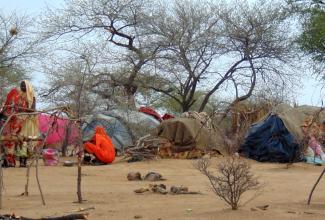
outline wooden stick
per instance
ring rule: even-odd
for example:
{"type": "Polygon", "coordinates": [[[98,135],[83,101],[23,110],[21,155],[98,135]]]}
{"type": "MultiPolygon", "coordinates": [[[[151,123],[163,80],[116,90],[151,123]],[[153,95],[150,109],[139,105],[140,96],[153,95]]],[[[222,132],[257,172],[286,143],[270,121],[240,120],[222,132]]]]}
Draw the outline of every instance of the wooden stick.
{"type": "Polygon", "coordinates": [[[46,206],[45,201],[42,191],[39,179],[38,170],[39,172],[39,157],[37,154],[36,159],[36,178],[39,190],[41,195],[42,203],[45,207],[45,204],[46,206]]]}
{"type": "Polygon", "coordinates": [[[43,139],[39,137],[32,138],[23,136],[21,135],[12,135],[8,136],[0,136],[0,142],[5,141],[23,142],[26,141],[24,142],[35,141],[42,141],[43,139]]]}
{"type": "Polygon", "coordinates": [[[307,205],[310,205],[311,199],[314,191],[320,180],[324,174],[325,172],[325,167],[322,172],[318,178],[311,191],[309,195],[309,196],[308,200],[307,205]]]}
{"type": "MultiPolygon", "coordinates": [[[[39,159],[40,151],[38,148],[36,151],[35,161],[36,159],[36,177],[37,183],[40,193],[42,201],[42,204],[45,206],[46,205],[44,197],[40,183],[39,178],[39,159]]],[[[51,126],[49,126],[46,133],[45,137],[41,145],[41,149],[43,148],[47,139],[49,133],[51,129],[52,127],[53,129],[53,125],[51,126]]]]}
{"type": "MultiPolygon", "coordinates": [[[[51,111],[57,111],[53,113],[50,114],[53,115],[57,114],[58,111],[61,110],[61,112],[64,111],[68,114],[70,114],[66,111],[66,107],[56,107],[58,108],[54,108],[40,111],[26,112],[21,112],[12,114],[8,116],[5,122],[2,126],[0,130],[0,136],[2,135],[3,131],[3,130],[9,122],[10,121],[12,117],[16,116],[31,115],[37,115],[41,113],[47,113],[51,111]]],[[[70,119],[68,120],[72,120],[74,119],[70,119]]],[[[78,120],[80,119],[75,119],[78,120]]]]}
{"type": "Polygon", "coordinates": [[[77,155],[78,159],[78,165],[77,182],[77,192],[78,202],[81,203],[82,203],[83,199],[82,200],[81,186],[82,170],[81,165],[82,161],[82,157],[84,152],[82,140],[81,122],[79,122],[78,126],[79,130],[79,134],[78,149],[77,155]]]}
{"type": "Polygon", "coordinates": [[[88,214],[86,213],[84,214],[71,214],[63,216],[56,217],[52,217],[34,218],[30,218],[21,216],[9,215],[0,215],[0,219],[13,220],[74,220],[87,219],[88,214]]]}
{"type": "Polygon", "coordinates": [[[81,203],[82,203],[83,199],[82,200],[81,185],[81,177],[82,173],[81,168],[81,158],[82,157],[78,156],[78,167],[77,182],[77,192],[78,202],[81,203]]]}
{"type": "MultiPolygon", "coordinates": [[[[36,164],[36,178],[39,190],[41,195],[42,203],[45,207],[45,204],[46,206],[44,196],[42,190],[39,179],[39,157],[40,153],[41,153],[39,149],[36,152],[36,158],[35,156],[36,164]]],[[[44,147],[47,140],[48,136],[50,132],[54,127],[54,125],[55,121],[53,121],[52,125],[48,127],[45,137],[43,140],[42,144],[41,145],[40,149],[44,149],[42,148],[44,147]]]]}
{"type": "Polygon", "coordinates": [[[0,209],[2,209],[2,193],[4,184],[3,183],[3,162],[2,157],[4,157],[4,153],[3,155],[2,151],[1,149],[0,158],[0,209]]]}
{"type": "Polygon", "coordinates": [[[26,179],[25,190],[24,195],[27,196],[29,195],[29,189],[28,191],[29,187],[29,181],[30,173],[30,169],[32,166],[35,160],[34,158],[27,166],[26,175],[26,179]]]}

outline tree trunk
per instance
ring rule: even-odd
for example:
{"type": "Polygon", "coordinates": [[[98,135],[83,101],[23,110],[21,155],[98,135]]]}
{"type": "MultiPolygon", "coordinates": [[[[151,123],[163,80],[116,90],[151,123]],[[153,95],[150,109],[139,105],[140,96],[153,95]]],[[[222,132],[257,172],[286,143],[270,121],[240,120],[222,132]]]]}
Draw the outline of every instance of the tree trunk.
{"type": "Polygon", "coordinates": [[[199,109],[199,112],[202,112],[207,104],[211,96],[219,89],[221,85],[227,81],[235,71],[237,66],[247,59],[244,56],[242,59],[234,63],[227,71],[224,75],[214,87],[214,88],[207,93],[203,100],[199,109]]]}
{"type": "Polygon", "coordinates": [[[127,109],[134,110],[136,110],[135,99],[135,95],[133,94],[127,94],[127,109]]]}
{"type": "Polygon", "coordinates": [[[82,161],[81,156],[78,155],[78,165],[77,180],[77,192],[78,202],[81,203],[83,202],[81,190],[81,178],[82,174],[81,163],[82,161]]]}
{"type": "Polygon", "coordinates": [[[73,122],[71,121],[70,120],[66,126],[65,131],[65,135],[62,145],[62,156],[65,157],[66,157],[67,148],[69,144],[69,139],[71,132],[72,129],[71,128],[73,122]]]}
{"type": "Polygon", "coordinates": [[[81,186],[82,176],[82,161],[84,153],[84,148],[81,137],[82,137],[82,132],[81,128],[82,126],[80,121],[78,126],[79,132],[79,134],[80,138],[79,139],[77,156],[78,158],[77,181],[77,194],[78,202],[81,203],[83,202],[81,186]]]}
{"type": "Polygon", "coordinates": [[[183,112],[188,112],[190,110],[190,106],[188,106],[188,105],[183,103],[182,108],[182,112],[185,113],[183,112]]]}
{"type": "Polygon", "coordinates": [[[125,91],[127,98],[126,103],[127,109],[132,110],[136,110],[135,98],[135,94],[137,90],[137,86],[132,84],[128,84],[124,86],[125,91]]]}

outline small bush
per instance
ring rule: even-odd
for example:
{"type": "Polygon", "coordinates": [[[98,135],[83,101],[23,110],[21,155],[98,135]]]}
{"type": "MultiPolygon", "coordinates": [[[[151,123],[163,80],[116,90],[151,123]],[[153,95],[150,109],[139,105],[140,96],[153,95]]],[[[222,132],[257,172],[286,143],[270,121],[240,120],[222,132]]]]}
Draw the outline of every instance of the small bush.
{"type": "Polygon", "coordinates": [[[251,173],[250,168],[247,162],[238,158],[233,157],[223,161],[218,164],[217,168],[219,172],[219,175],[215,176],[208,169],[211,163],[209,159],[205,158],[198,160],[195,166],[203,175],[207,176],[211,184],[213,190],[216,195],[227,203],[231,206],[232,210],[237,210],[239,206],[239,202],[242,195],[247,191],[252,190],[256,190],[260,188],[260,184],[257,178],[251,173]]]}

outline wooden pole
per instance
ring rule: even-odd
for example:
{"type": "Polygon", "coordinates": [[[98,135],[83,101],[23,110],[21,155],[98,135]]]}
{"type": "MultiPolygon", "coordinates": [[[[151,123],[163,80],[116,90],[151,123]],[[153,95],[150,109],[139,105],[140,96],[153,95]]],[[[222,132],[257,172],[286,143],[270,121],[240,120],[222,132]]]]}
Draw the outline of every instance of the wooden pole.
{"type": "Polygon", "coordinates": [[[35,160],[34,158],[29,164],[27,164],[26,176],[26,180],[25,189],[24,195],[27,196],[29,195],[29,184],[30,170],[35,160]]]}
{"type": "Polygon", "coordinates": [[[2,152],[2,148],[1,150],[0,157],[0,209],[2,209],[2,194],[4,185],[3,182],[3,166],[2,168],[4,155],[2,152]]]}
{"type": "Polygon", "coordinates": [[[45,207],[45,204],[46,206],[45,201],[42,190],[39,179],[39,157],[37,154],[36,159],[36,178],[37,182],[41,197],[42,201],[42,203],[45,207]]]}
{"type": "Polygon", "coordinates": [[[82,140],[82,133],[81,126],[81,122],[77,122],[79,123],[78,126],[79,132],[78,149],[77,155],[78,159],[78,165],[77,182],[77,190],[78,202],[81,203],[83,202],[81,190],[81,185],[82,169],[81,165],[82,161],[82,157],[84,152],[82,140]]]}
{"type": "Polygon", "coordinates": [[[0,219],[23,220],[79,220],[83,219],[87,220],[88,213],[83,213],[85,214],[70,214],[62,216],[54,217],[50,217],[34,218],[30,218],[21,216],[17,216],[17,218],[14,214],[12,215],[0,215],[0,219]]]}
{"type": "Polygon", "coordinates": [[[82,203],[83,199],[82,200],[81,185],[81,177],[82,173],[81,164],[81,157],[78,156],[78,172],[77,176],[78,174],[77,179],[77,190],[78,202],[81,203],[82,203]]]}
{"type": "Polygon", "coordinates": [[[325,167],[322,172],[318,178],[311,191],[309,195],[309,196],[308,200],[307,205],[310,205],[311,199],[314,191],[320,180],[324,174],[325,172],[325,167]]]}

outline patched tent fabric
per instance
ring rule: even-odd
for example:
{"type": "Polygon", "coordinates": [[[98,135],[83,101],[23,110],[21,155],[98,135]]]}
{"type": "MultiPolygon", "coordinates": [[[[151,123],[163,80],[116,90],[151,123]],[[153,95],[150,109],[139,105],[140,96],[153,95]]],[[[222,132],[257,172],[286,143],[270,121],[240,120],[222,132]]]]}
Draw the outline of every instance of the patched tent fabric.
{"type": "Polygon", "coordinates": [[[89,141],[93,136],[96,126],[103,126],[106,132],[111,138],[116,149],[122,152],[125,147],[133,145],[133,140],[143,136],[151,132],[160,124],[158,120],[155,119],[151,116],[145,114],[141,112],[133,111],[128,111],[115,109],[110,111],[101,112],[97,114],[91,116],[85,121],[87,121],[83,129],[83,141],[89,141]]]}
{"type": "MultiPolygon", "coordinates": [[[[302,124],[303,124],[306,117],[310,117],[314,115],[316,113],[320,111],[320,107],[308,106],[305,105],[297,107],[294,108],[290,106],[285,104],[280,104],[282,105],[277,106],[272,112],[280,117],[283,121],[286,127],[294,136],[297,140],[297,141],[301,141],[303,137],[303,134],[301,128],[302,124]]],[[[321,123],[325,118],[325,112],[321,111],[317,120],[317,123],[321,123]]]]}
{"type": "MultiPolygon", "coordinates": [[[[299,144],[303,139],[303,135],[301,127],[306,117],[312,116],[321,109],[317,107],[307,106],[301,106],[295,108],[285,104],[282,104],[277,106],[267,115],[260,121],[252,125],[248,132],[244,143],[240,148],[239,152],[252,159],[263,162],[269,161],[270,162],[291,162],[299,159],[300,148],[299,144]]],[[[318,117],[319,122],[324,120],[325,115],[322,111],[318,117]]]]}
{"type": "Polygon", "coordinates": [[[225,150],[222,143],[221,138],[217,132],[204,128],[201,123],[197,120],[190,118],[174,118],[162,122],[157,129],[157,135],[160,137],[165,138],[171,142],[172,142],[172,150],[175,152],[180,152],[189,151],[195,149],[204,150],[213,149],[217,150],[222,154],[226,154],[225,150]]]}

